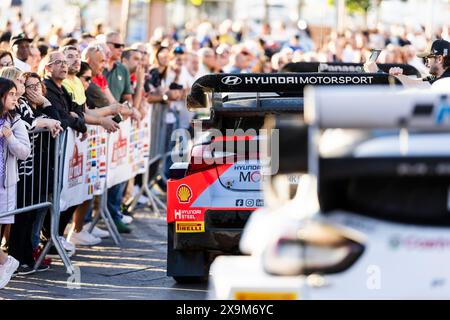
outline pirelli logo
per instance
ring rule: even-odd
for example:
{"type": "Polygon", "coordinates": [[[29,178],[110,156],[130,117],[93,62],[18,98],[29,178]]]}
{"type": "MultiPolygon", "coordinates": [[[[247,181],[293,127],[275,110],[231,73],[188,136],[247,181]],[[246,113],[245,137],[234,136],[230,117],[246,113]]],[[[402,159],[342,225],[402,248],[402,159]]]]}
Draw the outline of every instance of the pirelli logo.
{"type": "Polygon", "coordinates": [[[204,223],[205,222],[191,222],[177,221],[176,224],[176,233],[196,233],[205,232],[204,223]]]}

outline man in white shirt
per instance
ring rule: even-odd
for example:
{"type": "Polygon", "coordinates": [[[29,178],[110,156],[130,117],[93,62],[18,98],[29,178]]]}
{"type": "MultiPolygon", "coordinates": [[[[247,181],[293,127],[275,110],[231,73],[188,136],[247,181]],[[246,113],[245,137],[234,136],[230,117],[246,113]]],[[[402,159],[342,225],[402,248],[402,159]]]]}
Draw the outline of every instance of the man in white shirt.
{"type": "Polygon", "coordinates": [[[30,43],[34,40],[29,38],[23,32],[11,38],[10,45],[12,50],[14,61],[14,66],[23,72],[31,72],[31,66],[26,63],[27,60],[31,53],[30,48],[30,43]]]}
{"type": "MultiPolygon", "coordinates": [[[[197,78],[197,76],[199,69],[199,59],[198,55],[194,52],[187,52],[185,55],[185,64],[186,65],[182,66],[181,73],[179,77],[179,81],[187,93],[189,93],[193,84],[197,78]]],[[[187,108],[186,103],[184,100],[179,105],[178,111],[179,113],[179,127],[185,129],[189,129],[191,121],[194,116],[194,112],[190,112],[187,108]]]]}
{"type": "Polygon", "coordinates": [[[198,55],[200,63],[199,70],[197,76],[198,78],[202,76],[215,73],[217,66],[215,51],[211,48],[205,47],[206,48],[202,48],[198,51],[198,55]]]}

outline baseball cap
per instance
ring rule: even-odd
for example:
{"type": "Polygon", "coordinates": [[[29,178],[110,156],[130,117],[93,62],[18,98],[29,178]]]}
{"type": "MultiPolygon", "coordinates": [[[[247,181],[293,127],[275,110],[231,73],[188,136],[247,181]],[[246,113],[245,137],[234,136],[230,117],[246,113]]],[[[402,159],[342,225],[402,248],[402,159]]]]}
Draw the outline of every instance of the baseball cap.
{"type": "Polygon", "coordinates": [[[34,40],[32,39],[27,37],[25,33],[23,32],[17,35],[13,36],[10,41],[10,43],[11,47],[18,43],[22,41],[26,41],[31,42],[34,40]]]}
{"type": "Polygon", "coordinates": [[[433,55],[440,55],[445,56],[450,55],[450,42],[449,42],[445,40],[435,40],[427,51],[420,53],[417,54],[418,57],[423,58],[433,55]]]}
{"type": "Polygon", "coordinates": [[[2,33],[0,37],[0,42],[10,42],[11,37],[11,33],[7,31],[7,32],[2,33]]]}

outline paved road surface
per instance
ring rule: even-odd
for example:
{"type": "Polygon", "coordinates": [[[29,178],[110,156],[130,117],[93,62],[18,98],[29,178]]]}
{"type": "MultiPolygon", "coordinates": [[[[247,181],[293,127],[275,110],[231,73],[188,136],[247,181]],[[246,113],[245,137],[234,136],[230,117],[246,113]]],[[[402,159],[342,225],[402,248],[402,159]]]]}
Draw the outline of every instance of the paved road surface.
{"type": "Polygon", "coordinates": [[[75,256],[71,257],[74,264],[80,268],[80,289],[70,289],[74,284],[70,281],[60,260],[54,260],[51,270],[44,272],[26,276],[19,276],[13,279],[6,288],[0,291],[0,299],[142,299],[159,299],[163,300],[190,299],[206,299],[207,285],[178,285],[170,278],[166,276],[166,241],[167,237],[165,217],[156,218],[143,211],[138,211],[135,215],[135,220],[132,225],[134,229],[132,234],[124,235],[122,248],[116,247],[111,239],[105,239],[100,245],[92,247],[79,247],[75,256]]]}

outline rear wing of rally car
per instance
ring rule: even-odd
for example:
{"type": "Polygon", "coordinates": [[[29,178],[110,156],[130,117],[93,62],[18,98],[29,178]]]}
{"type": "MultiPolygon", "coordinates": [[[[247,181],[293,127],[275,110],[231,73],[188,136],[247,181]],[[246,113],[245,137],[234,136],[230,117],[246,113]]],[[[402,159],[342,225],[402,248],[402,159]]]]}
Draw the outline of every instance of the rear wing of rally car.
{"type": "Polygon", "coordinates": [[[193,84],[191,91],[187,98],[187,108],[192,111],[201,108],[207,108],[209,104],[208,94],[212,94],[212,108],[216,115],[221,114],[246,115],[270,113],[303,113],[303,93],[306,86],[313,86],[320,85],[324,86],[361,85],[380,85],[401,84],[397,79],[386,74],[354,73],[329,73],[325,74],[311,73],[294,74],[290,73],[276,73],[272,74],[227,74],[207,75],[200,78],[193,84]],[[232,103],[222,97],[222,93],[257,93],[256,100],[254,96],[248,100],[253,100],[253,103],[244,104],[240,103],[232,103]]]}
{"type": "MultiPolygon", "coordinates": [[[[279,121],[272,127],[280,129],[280,154],[286,154],[280,160],[280,173],[309,172],[318,176],[322,179],[338,179],[354,177],[422,177],[426,176],[437,177],[450,177],[450,152],[438,144],[443,142],[423,141],[428,146],[419,152],[407,149],[391,154],[379,154],[363,155],[347,154],[340,156],[328,156],[324,157],[320,154],[315,140],[321,131],[325,129],[359,129],[364,130],[391,129],[403,129],[407,134],[420,132],[431,133],[450,133],[450,94],[421,91],[404,91],[395,89],[354,87],[338,88],[307,88],[305,99],[304,123],[289,124],[283,127],[283,121],[279,121]],[[303,152],[298,152],[291,147],[294,140],[297,148],[303,152]]],[[[408,138],[402,141],[407,144],[413,140],[408,138]]]]}
{"type": "MultiPolygon", "coordinates": [[[[327,63],[311,62],[298,62],[294,63],[288,63],[283,67],[282,72],[310,73],[318,72],[331,73],[343,72],[348,73],[363,73],[364,71],[362,63],[351,63],[331,62],[327,63]]],[[[388,73],[390,68],[394,67],[398,67],[403,69],[403,74],[410,76],[414,76],[418,78],[422,76],[418,70],[411,65],[407,64],[376,64],[383,72],[388,73]]]]}

